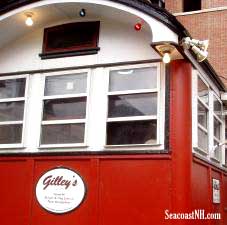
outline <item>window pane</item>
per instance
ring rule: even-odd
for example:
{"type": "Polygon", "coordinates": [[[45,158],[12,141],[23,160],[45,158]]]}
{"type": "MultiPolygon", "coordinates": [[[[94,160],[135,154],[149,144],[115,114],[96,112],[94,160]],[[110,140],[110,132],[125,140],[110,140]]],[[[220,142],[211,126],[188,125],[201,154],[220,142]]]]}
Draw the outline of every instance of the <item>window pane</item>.
{"type": "Polygon", "coordinates": [[[205,128],[207,128],[208,116],[208,111],[198,100],[198,123],[204,127],[205,128]]]}
{"type": "Polygon", "coordinates": [[[218,143],[215,139],[214,142],[214,147],[215,145],[214,156],[215,158],[220,160],[221,156],[221,146],[217,146],[219,145],[219,141],[218,143]]]}
{"type": "Polygon", "coordinates": [[[214,113],[221,118],[222,114],[222,105],[221,104],[215,96],[214,97],[214,113]]]}
{"type": "Polygon", "coordinates": [[[203,131],[200,129],[198,129],[198,146],[202,149],[206,151],[208,150],[208,137],[207,133],[203,131]]]}
{"type": "Polygon", "coordinates": [[[107,123],[107,144],[109,145],[113,145],[134,144],[154,144],[156,143],[157,135],[157,121],[153,120],[155,121],[140,121],[120,122],[111,122],[107,123]]]}
{"type": "Polygon", "coordinates": [[[19,78],[21,79],[16,79],[0,80],[0,99],[7,98],[13,98],[20,97],[24,97],[25,93],[25,87],[26,79],[24,78],[19,78]]]}
{"type": "Polygon", "coordinates": [[[198,95],[200,98],[201,99],[202,99],[204,103],[208,104],[208,88],[206,84],[198,77],[198,95]]]}
{"type": "Polygon", "coordinates": [[[155,93],[150,93],[148,94],[141,94],[125,95],[109,96],[109,117],[119,117],[134,116],[155,115],[157,114],[157,94],[155,93]]]}
{"type": "Polygon", "coordinates": [[[19,121],[23,120],[24,106],[24,102],[22,101],[20,102],[12,102],[0,103],[0,121],[19,121]]]}
{"type": "Polygon", "coordinates": [[[188,12],[192,11],[201,10],[201,5],[202,7],[201,0],[192,1],[190,0],[184,0],[183,2],[184,12],[188,12]]]}
{"type": "Polygon", "coordinates": [[[157,68],[155,67],[152,67],[148,68],[144,68],[132,69],[111,71],[110,74],[110,86],[109,90],[112,91],[134,90],[139,89],[152,89],[157,87],[157,68]]]}
{"type": "Polygon", "coordinates": [[[44,144],[62,144],[79,143],[83,143],[84,141],[84,131],[85,125],[83,124],[61,124],[59,125],[43,125],[42,128],[42,132],[41,143],[44,144]]]}
{"type": "Polygon", "coordinates": [[[214,118],[214,136],[218,139],[220,140],[221,138],[221,124],[218,120],[214,118]]]}
{"type": "Polygon", "coordinates": [[[86,97],[80,97],[82,98],[67,99],[63,99],[45,100],[44,103],[44,110],[43,119],[46,120],[55,120],[74,119],[81,119],[85,118],[86,114],[86,97]]]}
{"type": "Polygon", "coordinates": [[[21,143],[22,133],[22,125],[0,125],[0,144],[10,144],[21,143]]]}
{"type": "Polygon", "coordinates": [[[53,52],[53,53],[60,52],[60,53],[65,52],[65,53],[75,51],[83,51],[92,49],[97,48],[99,33],[99,21],[92,22],[88,22],[82,21],[84,22],[78,22],[59,25],[52,27],[51,27],[44,29],[44,38],[45,42],[43,43],[44,47],[43,49],[43,53],[48,53],[46,54],[53,52]]]}
{"type": "Polygon", "coordinates": [[[87,75],[86,73],[82,73],[80,74],[66,75],[56,76],[52,76],[46,77],[45,88],[45,96],[55,95],[74,94],[82,93],[86,93],[87,83],[87,75]]]}

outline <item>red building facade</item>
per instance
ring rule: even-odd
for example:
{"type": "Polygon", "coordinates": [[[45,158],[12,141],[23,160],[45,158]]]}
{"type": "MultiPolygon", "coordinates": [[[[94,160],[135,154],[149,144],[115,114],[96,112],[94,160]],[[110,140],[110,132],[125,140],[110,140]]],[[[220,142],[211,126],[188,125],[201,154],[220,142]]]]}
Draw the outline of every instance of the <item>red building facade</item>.
{"type": "MultiPolygon", "coordinates": [[[[223,105],[220,96],[225,90],[222,83],[208,61],[198,62],[194,53],[183,48],[180,41],[189,34],[178,21],[165,10],[142,1],[127,1],[68,1],[37,1],[33,3],[22,1],[2,7],[0,26],[5,35],[1,40],[0,64],[1,68],[1,113],[0,120],[1,138],[0,173],[2,201],[0,212],[2,224],[33,225],[61,224],[98,225],[127,224],[196,224],[223,225],[227,223],[227,179],[225,153],[222,144],[224,133],[224,122],[221,114],[223,105]],[[98,37],[93,33],[85,34],[86,38],[81,38],[78,47],[74,41],[70,49],[65,45],[72,42],[59,27],[69,23],[79,27],[78,22],[100,22],[98,37]],[[65,205],[82,195],[80,202],[74,208],[57,213],[58,202],[52,203],[45,191],[55,186],[56,195],[70,194],[70,199],[60,202],[65,205]],[[182,214],[191,213],[195,210],[204,210],[205,216],[209,213],[220,213],[221,218],[209,220],[199,219],[168,219],[167,213],[182,214]],[[58,168],[73,171],[77,179],[76,187],[83,183],[85,189],[73,192],[64,172],[54,175],[53,170],[58,168]],[[154,51],[170,44],[174,49],[171,53],[172,61],[168,64],[163,64],[161,55],[154,51]],[[46,38],[44,28],[57,30],[63,41],[59,43],[56,33],[50,37],[49,49],[55,49],[50,53],[43,48],[46,38]],[[35,26],[32,31],[22,27],[20,17],[32,11],[35,26]],[[75,12],[80,12],[81,8],[86,10],[87,16],[72,18],[75,12]],[[137,31],[133,28],[136,23],[141,23],[142,29],[137,31]],[[39,201],[43,195],[46,205],[39,201]],[[46,16],[46,12],[51,12],[51,18],[46,16]],[[22,108],[23,116],[18,114],[22,108]],[[38,191],[40,182],[43,187],[38,191]],[[6,26],[13,23],[12,28],[6,26]],[[17,106],[19,101],[23,106],[17,106]],[[25,79],[26,85],[22,86],[25,79]]],[[[75,37],[84,33],[83,28],[78,32],[75,37]]],[[[71,30],[70,37],[75,34],[71,30]]]]}

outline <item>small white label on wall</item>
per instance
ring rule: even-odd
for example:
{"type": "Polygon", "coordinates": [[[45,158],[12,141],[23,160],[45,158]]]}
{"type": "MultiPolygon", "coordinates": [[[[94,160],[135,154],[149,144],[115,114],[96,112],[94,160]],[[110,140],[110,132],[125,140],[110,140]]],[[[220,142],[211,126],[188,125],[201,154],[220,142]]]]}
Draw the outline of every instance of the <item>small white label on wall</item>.
{"type": "Polygon", "coordinates": [[[66,213],[74,209],[79,206],[85,197],[86,189],[85,185],[82,179],[79,174],[72,170],[67,168],[60,167],[48,171],[43,175],[40,178],[36,186],[36,197],[40,205],[45,209],[50,212],[59,214],[66,213]]]}
{"type": "Polygon", "coordinates": [[[214,179],[212,179],[213,194],[213,203],[220,203],[220,180],[214,179]]]}

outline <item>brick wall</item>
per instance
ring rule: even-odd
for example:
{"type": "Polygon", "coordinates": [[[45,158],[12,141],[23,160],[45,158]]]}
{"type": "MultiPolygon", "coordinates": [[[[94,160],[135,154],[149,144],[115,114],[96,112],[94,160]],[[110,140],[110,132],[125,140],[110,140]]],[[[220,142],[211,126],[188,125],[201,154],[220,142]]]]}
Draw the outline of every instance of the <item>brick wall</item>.
{"type": "Polygon", "coordinates": [[[182,12],[183,8],[183,0],[165,0],[165,7],[169,12],[174,13],[178,12],[182,12]]]}
{"type": "Polygon", "coordinates": [[[193,38],[202,40],[206,39],[210,39],[210,44],[208,50],[209,54],[208,59],[220,77],[225,75],[226,79],[222,79],[227,87],[227,10],[223,11],[219,11],[206,13],[195,14],[182,16],[177,16],[177,18],[185,27],[189,31],[193,38]]]}
{"type": "MultiPolygon", "coordinates": [[[[165,3],[166,7],[165,7],[169,12],[174,13],[182,12],[183,10],[183,0],[165,0],[165,3]]],[[[201,0],[202,5],[202,9],[206,9],[220,7],[227,6],[227,0],[201,0]]]]}
{"type": "MultiPolygon", "coordinates": [[[[226,77],[226,79],[222,79],[227,88],[227,8],[226,10],[210,12],[204,12],[193,14],[177,16],[177,18],[185,27],[189,31],[193,38],[202,40],[206,39],[210,39],[210,44],[208,49],[209,55],[208,59],[211,64],[214,68],[220,77],[221,76],[226,77]]],[[[166,9],[172,13],[182,12],[183,0],[166,0],[166,9]]],[[[202,0],[202,8],[211,8],[218,7],[227,6],[227,0],[202,0]]]]}
{"type": "Polygon", "coordinates": [[[227,6],[227,1],[225,0],[203,0],[201,1],[202,3],[202,9],[206,9],[211,8],[220,7],[227,6]]]}

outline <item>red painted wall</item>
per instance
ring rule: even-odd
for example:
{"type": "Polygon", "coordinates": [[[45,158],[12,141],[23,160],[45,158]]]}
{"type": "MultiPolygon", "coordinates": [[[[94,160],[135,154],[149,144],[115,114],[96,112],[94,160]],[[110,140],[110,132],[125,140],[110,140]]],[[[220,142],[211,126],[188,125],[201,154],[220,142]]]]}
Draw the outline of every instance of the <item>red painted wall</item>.
{"type": "Polygon", "coordinates": [[[171,208],[171,161],[168,155],[162,156],[154,155],[149,157],[145,156],[134,157],[126,156],[116,156],[99,158],[83,157],[59,157],[27,158],[20,161],[16,158],[9,161],[1,160],[1,171],[0,175],[1,185],[0,189],[1,197],[1,208],[0,213],[2,225],[10,225],[14,224],[19,225],[29,224],[34,225],[47,225],[51,224],[58,225],[71,225],[76,224],[81,225],[96,224],[109,225],[138,224],[142,225],[159,224],[164,224],[164,209],[171,208]],[[44,172],[60,165],[71,168],[78,172],[83,178],[87,186],[87,195],[84,201],[79,208],[69,213],[61,215],[52,214],[41,208],[35,197],[35,187],[38,180],[44,172]]]}
{"type": "Polygon", "coordinates": [[[29,224],[31,209],[30,211],[31,206],[32,188],[32,179],[31,168],[28,161],[23,159],[17,159],[15,160],[11,159],[7,159],[0,162],[0,189],[1,199],[0,210],[1,224],[4,225],[11,224],[15,224],[20,225],[29,224]]]}
{"type": "Polygon", "coordinates": [[[56,156],[0,157],[0,186],[1,200],[0,211],[1,225],[63,225],[133,225],[164,225],[179,224],[184,225],[188,224],[227,225],[227,216],[223,209],[227,207],[227,193],[223,190],[227,190],[227,176],[220,171],[192,157],[191,130],[191,67],[189,63],[183,60],[178,60],[171,63],[170,70],[170,145],[168,154],[120,155],[92,156],[56,156]],[[52,214],[41,208],[36,199],[35,194],[36,183],[43,173],[57,166],[68,167],[78,172],[83,178],[87,187],[87,195],[80,207],[69,213],[61,215],[52,214]],[[166,208],[171,212],[189,212],[193,209],[204,209],[210,212],[222,212],[223,221],[200,221],[164,220],[166,208]],[[211,177],[221,178],[222,196],[222,202],[219,206],[212,204],[211,195],[211,177]]]}
{"type": "Polygon", "coordinates": [[[192,199],[193,209],[204,209],[206,213],[221,213],[222,220],[211,220],[213,221],[207,220],[208,221],[202,220],[198,221],[198,225],[200,224],[225,225],[227,224],[227,175],[223,173],[223,171],[202,161],[194,156],[192,174],[193,187],[192,185],[192,199]],[[221,204],[214,204],[212,197],[213,192],[212,187],[212,179],[214,178],[220,180],[221,190],[221,204]]]}

